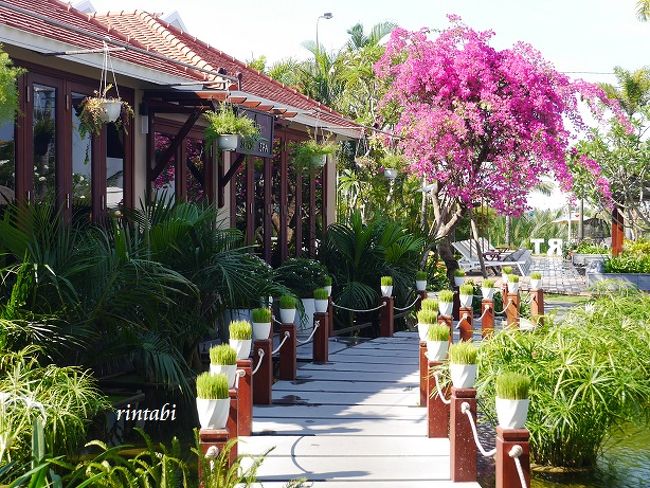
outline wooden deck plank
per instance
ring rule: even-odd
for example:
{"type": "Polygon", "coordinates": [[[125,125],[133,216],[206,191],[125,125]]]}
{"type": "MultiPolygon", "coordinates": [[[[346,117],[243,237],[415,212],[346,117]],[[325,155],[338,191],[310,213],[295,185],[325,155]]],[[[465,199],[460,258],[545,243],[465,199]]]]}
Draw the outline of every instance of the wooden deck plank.
{"type": "Polygon", "coordinates": [[[273,393],[273,401],[275,404],[290,403],[300,403],[314,405],[325,405],[329,404],[342,405],[377,405],[400,406],[417,406],[418,399],[411,390],[404,392],[387,393],[359,392],[355,391],[351,392],[299,391],[281,391],[275,390],[273,393]]]}

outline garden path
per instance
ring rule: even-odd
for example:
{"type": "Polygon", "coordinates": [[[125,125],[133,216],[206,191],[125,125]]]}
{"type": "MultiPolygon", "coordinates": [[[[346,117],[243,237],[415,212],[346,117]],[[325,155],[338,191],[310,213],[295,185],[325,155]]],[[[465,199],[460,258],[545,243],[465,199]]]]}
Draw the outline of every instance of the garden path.
{"type": "Polygon", "coordinates": [[[418,333],[399,332],[392,338],[378,338],[351,346],[337,339],[330,340],[330,362],[325,365],[306,363],[299,364],[297,381],[278,381],[273,388],[273,405],[254,407],[253,437],[240,437],[240,453],[259,455],[274,447],[259,470],[259,479],[264,487],[274,488],[286,485],[288,481],[302,478],[313,482],[309,486],[336,488],[342,487],[377,488],[479,488],[478,483],[451,483],[449,466],[449,443],[447,439],[427,439],[426,434],[426,409],[418,407],[418,333]]]}

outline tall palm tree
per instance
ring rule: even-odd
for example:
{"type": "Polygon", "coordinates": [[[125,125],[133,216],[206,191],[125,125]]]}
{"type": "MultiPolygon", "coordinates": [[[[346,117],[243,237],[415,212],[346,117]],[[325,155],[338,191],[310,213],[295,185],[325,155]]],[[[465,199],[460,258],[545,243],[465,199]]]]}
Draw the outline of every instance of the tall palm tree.
{"type": "MultiPolygon", "coordinates": [[[[634,71],[629,71],[619,67],[615,67],[614,71],[618,82],[617,86],[607,83],[600,84],[601,88],[604,90],[608,97],[617,100],[630,119],[635,115],[639,115],[642,110],[650,104],[650,69],[646,68],[641,68],[634,71]]],[[[650,0],[645,0],[645,1],[650,9],[650,0]]]]}
{"type": "Polygon", "coordinates": [[[346,46],[349,51],[357,51],[367,47],[371,47],[379,45],[382,39],[388,35],[391,31],[397,27],[397,24],[390,22],[381,22],[374,25],[368,34],[366,34],[363,26],[361,23],[357,23],[347,31],[350,37],[346,46]]]}
{"type": "Polygon", "coordinates": [[[636,4],[637,13],[637,17],[642,21],[648,21],[650,18],[650,0],[637,0],[637,6],[636,4]]]}

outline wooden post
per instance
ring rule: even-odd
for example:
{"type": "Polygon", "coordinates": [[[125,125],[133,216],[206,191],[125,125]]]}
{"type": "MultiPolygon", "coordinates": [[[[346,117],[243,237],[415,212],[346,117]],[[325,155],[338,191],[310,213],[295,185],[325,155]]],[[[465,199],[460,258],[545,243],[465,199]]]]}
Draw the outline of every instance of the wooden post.
{"type": "Polygon", "coordinates": [[[443,324],[448,326],[450,332],[449,337],[449,344],[453,343],[453,324],[452,317],[445,316],[439,315],[438,318],[438,323],[443,324]]]}
{"type": "Polygon", "coordinates": [[[424,408],[427,404],[427,387],[429,372],[428,367],[429,361],[426,355],[427,351],[427,345],[425,341],[419,341],[419,372],[420,376],[419,391],[420,392],[419,399],[419,406],[424,408]]]}
{"type": "Polygon", "coordinates": [[[544,294],[543,289],[538,289],[536,290],[530,290],[531,298],[531,316],[533,319],[544,316],[544,294]]]}
{"type": "Polygon", "coordinates": [[[482,310],[482,318],[481,322],[482,336],[485,338],[489,336],[494,333],[494,319],[495,313],[493,300],[489,299],[484,299],[482,302],[481,312],[482,310]]]}
{"type": "Polygon", "coordinates": [[[328,307],[327,311],[328,319],[328,337],[334,337],[334,318],[333,301],[331,296],[329,296],[328,299],[328,307]]]}
{"type": "Polygon", "coordinates": [[[460,308],[459,287],[455,286],[453,288],[454,294],[452,312],[452,316],[454,320],[459,320],[460,316],[459,314],[460,312],[460,308]]]}
{"type": "Polygon", "coordinates": [[[612,236],[612,256],[617,256],[621,254],[623,250],[624,240],[624,218],[623,213],[619,207],[615,206],[612,213],[612,227],[611,232],[612,236]]]}
{"type": "Polygon", "coordinates": [[[241,436],[252,436],[253,403],[253,389],[251,359],[237,360],[237,369],[244,371],[244,376],[239,378],[238,389],[238,434],[241,436]]]}
{"type": "MultiPolygon", "coordinates": [[[[230,405],[229,416],[227,421],[226,428],[229,432],[230,438],[238,438],[239,434],[238,427],[238,394],[237,390],[233,388],[229,390],[230,398],[231,402],[230,405]]],[[[230,453],[230,463],[234,462],[237,456],[237,446],[236,443],[230,453]]]]}
{"type": "Polygon", "coordinates": [[[315,332],[313,340],[313,361],[318,364],[323,364],[328,362],[329,325],[329,318],[327,312],[318,312],[314,314],[315,320],[319,325],[317,330],[315,332]]]}
{"type": "Polygon", "coordinates": [[[254,342],[254,352],[256,359],[255,365],[256,369],[260,360],[258,352],[260,350],[264,351],[264,355],[261,360],[262,364],[253,376],[253,400],[254,404],[259,404],[270,405],[272,401],[273,367],[272,358],[272,343],[271,339],[266,339],[262,340],[258,340],[254,342]]]}
{"type": "Polygon", "coordinates": [[[521,485],[514,458],[509,455],[513,447],[519,445],[523,451],[519,457],[526,482],[526,486],[530,486],[529,432],[525,429],[504,429],[497,425],[496,450],[496,488],[502,488],[519,487],[521,485]]]}
{"type": "Polygon", "coordinates": [[[461,307],[459,311],[459,315],[460,341],[473,341],[473,309],[470,307],[461,307]]]}
{"type": "Polygon", "coordinates": [[[502,283],[501,296],[504,307],[507,302],[508,290],[508,285],[507,281],[504,280],[502,283]]]}
{"type": "Polygon", "coordinates": [[[461,410],[461,405],[466,402],[470,405],[470,412],[476,420],[476,390],[473,388],[463,388],[463,389],[452,387],[452,392],[450,410],[450,441],[451,481],[456,482],[477,481],[477,450],[473,436],[469,420],[466,415],[461,410]]]}
{"type": "MultiPolygon", "coordinates": [[[[450,414],[450,405],[443,402],[438,396],[435,381],[433,374],[434,370],[444,364],[439,361],[429,361],[428,366],[429,372],[427,384],[427,400],[428,438],[446,438],[449,436],[450,414]]],[[[448,387],[441,390],[444,395],[448,395],[448,387]]]]}
{"type": "Polygon", "coordinates": [[[509,293],[506,298],[506,304],[512,302],[510,306],[507,308],[506,313],[507,327],[519,327],[519,293],[509,293]]]}
{"type": "Polygon", "coordinates": [[[282,324],[280,328],[280,341],[284,340],[286,333],[290,335],[279,351],[280,357],[279,379],[284,380],[292,381],[296,379],[296,370],[297,366],[296,351],[296,329],[295,324],[282,324]]]}
{"type": "Polygon", "coordinates": [[[392,337],[394,330],[394,299],[391,295],[391,297],[381,297],[381,303],[385,304],[380,310],[380,337],[392,337]]]}
{"type": "Polygon", "coordinates": [[[220,454],[225,446],[231,438],[229,431],[226,429],[211,430],[213,429],[200,429],[199,436],[199,446],[202,453],[202,458],[199,462],[199,481],[201,486],[203,471],[201,468],[204,463],[209,463],[211,460],[204,458],[210,448],[214,446],[217,450],[217,454],[220,454]]]}
{"type": "Polygon", "coordinates": [[[428,294],[426,290],[422,290],[424,291],[418,291],[418,294],[419,298],[415,306],[415,310],[417,311],[421,310],[422,302],[424,300],[428,298],[428,294]]]}

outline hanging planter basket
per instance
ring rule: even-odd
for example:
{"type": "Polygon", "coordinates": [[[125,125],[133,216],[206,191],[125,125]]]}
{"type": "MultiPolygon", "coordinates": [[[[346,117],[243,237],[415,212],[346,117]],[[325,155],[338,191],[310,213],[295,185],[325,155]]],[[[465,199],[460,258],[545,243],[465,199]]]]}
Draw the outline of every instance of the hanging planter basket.
{"type": "Polygon", "coordinates": [[[218,111],[209,111],[204,114],[208,124],[205,130],[205,138],[208,143],[216,141],[218,148],[224,151],[234,151],[238,148],[241,138],[245,138],[244,142],[249,140],[254,141],[259,137],[259,128],[254,120],[243,115],[239,115],[233,107],[229,105],[222,105],[218,111]]]}
{"type": "Polygon", "coordinates": [[[100,118],[106,123],[112,123],[116,121],[121,115],[123,102],[119,99],[113,98],[103,99],[100,101],[101,113],[100,118]]]}

